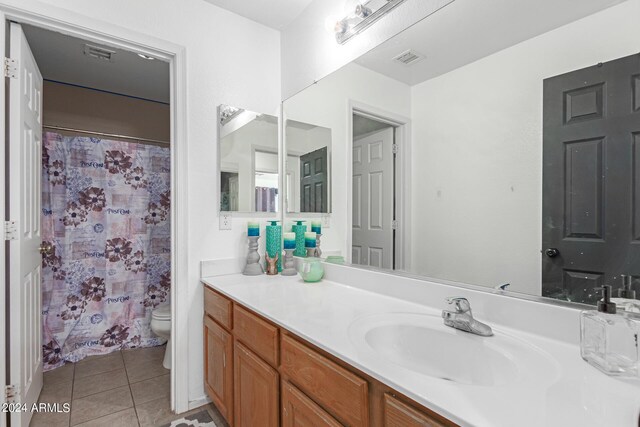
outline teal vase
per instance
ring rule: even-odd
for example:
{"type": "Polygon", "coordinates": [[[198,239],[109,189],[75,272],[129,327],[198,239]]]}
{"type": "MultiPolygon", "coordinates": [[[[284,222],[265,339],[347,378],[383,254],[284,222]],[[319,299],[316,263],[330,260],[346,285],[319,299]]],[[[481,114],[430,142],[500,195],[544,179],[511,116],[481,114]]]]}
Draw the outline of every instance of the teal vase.
{"type": "Polygon", "coordinates": [[[278,272],[282,272],[282,227],[276,223],[280,221],[271,221],[270,220],[271,224],[266,226],[266,250],[270,258],[274,258],[277,254],[278,258],[277,264],[278,272]]]}
{"type": "Polygon", "coordinates": [[[294,253],[294,256],[306,257],[305,238],[305,233],[307,230],[307,226],[302,224],[305,221],[299,220],[292,226],[292,230],[295,234],[296,238],[296,245],[294,253]]]}

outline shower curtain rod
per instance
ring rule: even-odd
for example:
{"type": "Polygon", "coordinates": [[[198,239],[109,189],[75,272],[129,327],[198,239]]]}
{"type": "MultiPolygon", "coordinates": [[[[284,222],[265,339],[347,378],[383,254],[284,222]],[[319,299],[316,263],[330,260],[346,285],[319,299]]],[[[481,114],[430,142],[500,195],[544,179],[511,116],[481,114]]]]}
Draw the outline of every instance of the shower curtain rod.
{"type": "Polygon", "coordinates": [[[52,126],[46,125],[42,127],[47,129],[64,131],[89,134],[114,138],[130,139],[142,142],[146,142],[156,144],[166,145],[170,145],[171,142],[152,139],[130,136],[100,132],[84,130],[57,126],[52,126]]]}

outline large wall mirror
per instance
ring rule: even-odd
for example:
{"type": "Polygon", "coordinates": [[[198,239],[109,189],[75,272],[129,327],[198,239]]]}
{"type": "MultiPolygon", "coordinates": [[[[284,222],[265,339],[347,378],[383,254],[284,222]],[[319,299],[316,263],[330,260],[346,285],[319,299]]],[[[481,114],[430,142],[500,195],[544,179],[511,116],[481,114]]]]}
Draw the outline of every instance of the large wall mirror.
{"type": "Polygon", "coordinates": [[[284,102],[284,116],[330,129],[333,136],[332,228],[323,231],[323,249],[338,250],[355,264],[571,302],[594,304],[598,294],[593,288],[611,284],[615,295],[633,300],[640,292],[640,163],[640,0],[482,1],[458,0],[284,102]],[[630,291],[623,290],[623,276],[632,276],[630,291]]]}
{"type": "Polygon", "coordinates": [[[278,119],[274,116],[257,113],[236,107],[221,105],[218,109],[220,189],[220,211],[251,213],[256,212],[277,212],[279,204],[279,188],[278,119]]]}

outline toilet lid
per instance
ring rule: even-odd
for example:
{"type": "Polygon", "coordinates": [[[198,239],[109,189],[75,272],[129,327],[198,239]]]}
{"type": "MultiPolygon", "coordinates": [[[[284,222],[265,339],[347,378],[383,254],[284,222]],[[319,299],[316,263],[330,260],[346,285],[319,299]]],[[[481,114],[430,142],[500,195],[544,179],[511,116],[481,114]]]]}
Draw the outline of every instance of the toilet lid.
{"type": "Polygon", "coordinates": [[[159,320],[167,320],[171,319],[171,307],[168,303],[167,305],[161,306],[152,311],[152,317],[159,320]]]}

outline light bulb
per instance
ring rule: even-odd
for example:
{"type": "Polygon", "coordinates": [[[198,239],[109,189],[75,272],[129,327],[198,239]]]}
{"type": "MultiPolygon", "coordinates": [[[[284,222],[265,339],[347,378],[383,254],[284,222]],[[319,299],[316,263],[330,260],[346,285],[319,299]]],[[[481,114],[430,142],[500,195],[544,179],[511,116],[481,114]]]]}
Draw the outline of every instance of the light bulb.
{"type": "Polygon", "coordinates": [[[371,15],[372,11],[371,9],[361,4],[360,4],[356,7],[355,11],[355,15],[363,19],[371,15]]]}
{"type": "Polygon", "coordinates": [[[337,27],[339,20],[340,22],[340,18],[335,15],[329,15],[325,20],[324,26],[326,31],[331,34],[333,35],[336,31],[336,25],[337,27]]]}

